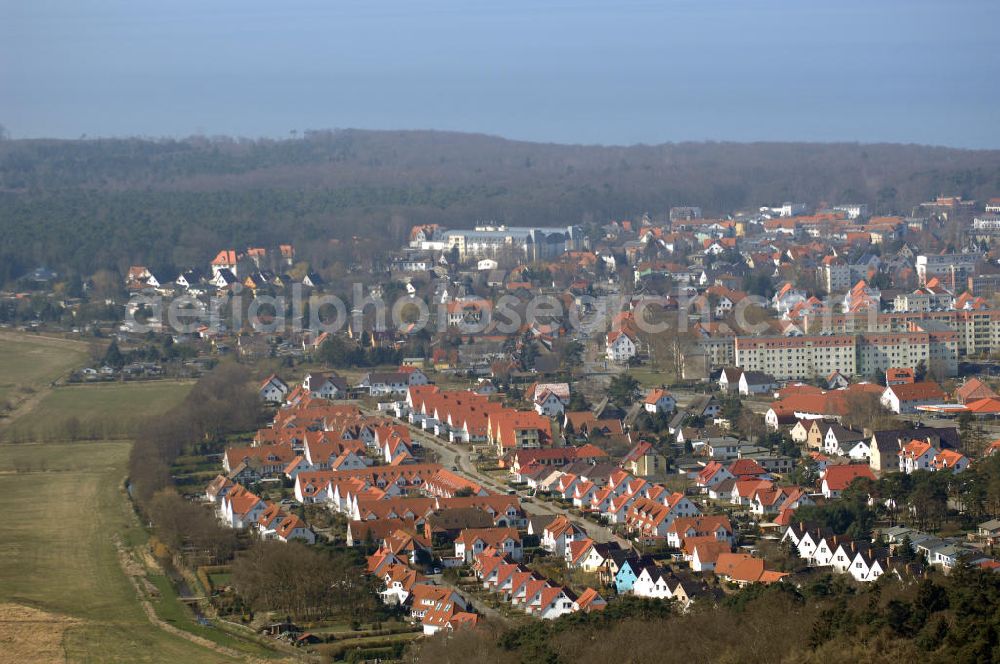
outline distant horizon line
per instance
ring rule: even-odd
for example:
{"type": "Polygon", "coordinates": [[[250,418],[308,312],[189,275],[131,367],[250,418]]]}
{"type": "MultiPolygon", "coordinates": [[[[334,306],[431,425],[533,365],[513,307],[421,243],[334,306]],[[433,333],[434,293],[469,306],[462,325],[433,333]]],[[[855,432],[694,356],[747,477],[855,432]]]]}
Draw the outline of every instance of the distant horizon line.
{"type": "Polygon", "coordinates": [[[889,141],[777,139],[736,140],[732,139],[690,139],[631,143],[565,142],[515,138],[495,133],[450,129],[418,128],[394,128],[331,127],[318,129],[290,130],[289,135],[283,136],[265,134],[254,136],[220,133],[203,133],[151,135],[144,134],[94,135],[84,133],[76,137],[54,136],[14,136],[8,131],[0,140],[11,142],[54,141],[64,142],[121,141],[136,140],[150,142],[174,141],[179,142],[198,140],[213,142],[232,141],[258,141],[289,142],[307,139],[310,135],[348,133],[411,134],[443,134],[484,138],[508,142],[548,146],[620,149],[687,145],[798,145],[835,146],[887,146],[927,148],[971,152],[1000,152],[1000,147],[970,147],[942,144],[889,141]]]}

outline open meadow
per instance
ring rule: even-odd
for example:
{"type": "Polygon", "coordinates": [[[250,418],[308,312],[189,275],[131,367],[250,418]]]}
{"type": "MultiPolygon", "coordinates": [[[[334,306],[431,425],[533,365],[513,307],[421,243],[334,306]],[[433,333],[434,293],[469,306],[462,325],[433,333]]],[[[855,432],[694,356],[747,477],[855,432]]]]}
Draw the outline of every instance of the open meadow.
{"type": "Polygon", "coordinates": [[[151,417],[162,414],[182,402],[194,383],[190,381],[163,380],[144,382],[77,384],[57,386],[41,397],[36,405],[10,423],[7,438],[11,440],[56,440],[121,438],[130,436],[137,426],[151,417]]]}
{"type": "Polygon", "coordinates": [[[211,662],[230,661],[227,657],[166,632],[151,624],[142,610],[135,590],[120,566],[115,540],[141,541],[145,536],[128,504],[122,486],[130,443],[125,441],[13,444],[0,445],[0,499],[7,509],[0,543],[0,610],[17,618],[9,622],[0,622],[0,642],[44,654],[41,660],[31,655],[23,661],[120,662],[211,662]]]}
{"type": "Polygon", "coordinates": [[[48,385],[88,359],[86,343],[4,332],[0,336],[0,407],[0,411],[4,410],[4,405],[33,391],[48,385]]]}
{"type": "MultiPolygon", "coordinates": [[[[123,486],[131,442],[127,440],[0,443],[0,503],[6,507],[0,538],[0,640],[2,661],[49,662],[223,662],[244,660],[198,644],[165,629],[179,628],[191,633],[219,631],[198,627],[189,611],[180,606],[168,585],[160,597],[148,596],[148,605],[164,623],[158,626],[146,615],[139,594],[122,567],[118,543],[132,546],[146,542],[147,535],[130,506],[123,486]]],[[[60,417],[103,418],[112,423],[120,417],[117,432],[126,431],[129,415],[143,416],[164,411],[182,400],[192,385],[174,382],[54,387],[52,383],[88,359],[85,344],[4,333],[0,334],[0,394],[19,402],[9,426],[26,424],[38,429],[60,417]]],[[[226,647],[243,646],[221,632],[207,637],[226,647]]],[[[254,656],[263,651],[245,646],[240,649],[254,656]]]]}

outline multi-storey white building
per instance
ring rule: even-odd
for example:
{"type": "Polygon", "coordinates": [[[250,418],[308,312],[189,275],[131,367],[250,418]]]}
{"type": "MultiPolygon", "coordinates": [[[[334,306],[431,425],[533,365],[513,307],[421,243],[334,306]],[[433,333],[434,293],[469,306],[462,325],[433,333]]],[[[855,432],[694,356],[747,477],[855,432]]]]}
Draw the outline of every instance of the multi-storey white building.
{"type": "Polygon", "coordinates": [[[508,256],[517,260],[534,260],[559,255],[567,251],[579,249],[583,242],[582,230],[576,226],[554,227],[510,227],[503,225],[480,225],[472,229],[458,229],[450,230],[434,224],[414,227],[411,232],[410,248],[426,251],[457,251],[461,260],[473,258],[500,258],[508,256]]]}
{"type": "Polygon", "coordinates": [[[846,214],[848,219],[856,219],[870,216],[869,215],[869,208],[867,204],[841,204],[833,207],[834,211],[842,212],[846,214]]]}
{"type": "Polygon", "coordinates": [[[942,376],[956,376],[958,367],[958,335],[952,331],[936,330],[932,332],[922,331],[803,336],[799,337],[736,337],[735,342],[735,364],[746,371],[763,371],[780,380],[809,379],[839,371],[843,375],[873,376],[884,372],[887,368],[897,366],[916,366],[922,362],[930,370],[942,376]]]}
{"type": "Polygon", "coordinates": [[[794,337],[736,337],[735,342],[735,364],[744,370],[765,372],[780,380],[809,378],[828,375],[837,370],[846,375],[857,374],[856,339],[853,335],[819,335],[794,337]]]}
{"type": "Polygon", "coordinates": [[[959,254],[937,254],[919,255],[916,259],[916,269],[919,281],[923,285],[930,277],[938,276],[943,284],[955,291],[956,285],[962,285],[968,276],[974,273],[977,262],[982,258],[980,254],[959,254]]]}
{"type": "Polygon", "coordinates": [[[971,355],[1000,349],[1000,310],[972,310],[880,313],[876,315],[862,313],[819,316],[803,321],[802,326],[812,328],[815,324],[827,334],[844,334],[874,332],[901,332],[919,329],[949,330],[957,333],[957,348],[959,355],[971,355]]]}

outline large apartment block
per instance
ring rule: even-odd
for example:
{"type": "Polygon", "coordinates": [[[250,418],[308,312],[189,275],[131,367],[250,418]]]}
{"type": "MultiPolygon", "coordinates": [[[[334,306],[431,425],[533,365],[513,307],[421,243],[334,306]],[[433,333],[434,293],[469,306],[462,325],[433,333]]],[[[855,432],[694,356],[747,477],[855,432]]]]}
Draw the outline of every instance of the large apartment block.
{"type": "Polygon", "coordinates": [[[825,376],[837,371],[845,375],[875,376],[894,366],[914,367],[922,362],[931,371],[943,376],[957,375],[958,365],[958,335],[953,331],[914,331],[877,333],[822,335],[791,337],[737,337],[734,342],[735,364],[747,371],[760,371],[782,380],[808,379],[825,376]]]}
{"type": "Polygon", "coordinates": [[[960,355],[972,355],[1000,350],[1000,310],[946,310],[942,311],[918,311],[871,314],[864,312],[816,317],[812,320],[804,320],[803,329],[820,329],[826,333],[841,334],[880,332],[904,332],[925,329],[942,324],[957,334],[958,351],[960,355]]]}
{"type": "Polygon", "coordinates": [[[439,227],[418,227],[414,229],[410,246],[424,250],[449,251],[455,249],[462,260],[473,258],[509,258],[517,260],[536,260],[557,256],[567,251],[579,249],[582,245],[582,230],[577,226],[554,227],[516,227],[501,225],[482,225],[470,230],[450,230],[439,227]]]}
{"type": "Polygon", "coordinates": [[[811,378],[828,375],[838,369],[844,376],[857,374],[857,345],[855,335],[819,335],[815,336],[781,337],[737,337],[734,344],[735,356],[735,365],[747,371],[761,371],[781,380],[811,378]]]}
{"type": "Polygon", "coordinates": [[[916,259],[916,271],[920,283],[924,285],[931,277],[938,276],[943,284],[953,290],[965,283],[967,277],[975,272],[975,267],[981,256],[977,254],[937,254],[919,255],[916,259]]]}

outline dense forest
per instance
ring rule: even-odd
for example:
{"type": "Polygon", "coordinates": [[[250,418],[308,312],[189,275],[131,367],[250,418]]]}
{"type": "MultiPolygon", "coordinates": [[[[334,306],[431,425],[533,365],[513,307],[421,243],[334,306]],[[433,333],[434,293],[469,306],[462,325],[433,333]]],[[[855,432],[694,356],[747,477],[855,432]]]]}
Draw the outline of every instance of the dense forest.
{"type": "Polygon", "coordinates": [[[285,140],[191,139],[11,140],[0,141],[0,283],[41,265],[87,275],[101,268],[121,269],[134,262],[169,270],[205,263],[220,248],[295,242],[301,257],[317,265],[370,259],[374,252],[399,244],[412,224],[435,222],[462,228],[486,219],[512,224],[591,224],[648,213],[659,219],[674,205],[701,205],[709,215],[786,201],[867,202],[878,212],[909,212],[913,205],[940,193],[980,198],[1000,193],[1000,151],[974,151],[907,145],[756,143],[690,143],[621,147],[555,145],[511,141],[488,136],[427,131],[391,132],[347,130],[308,133],[285,140]]]}

